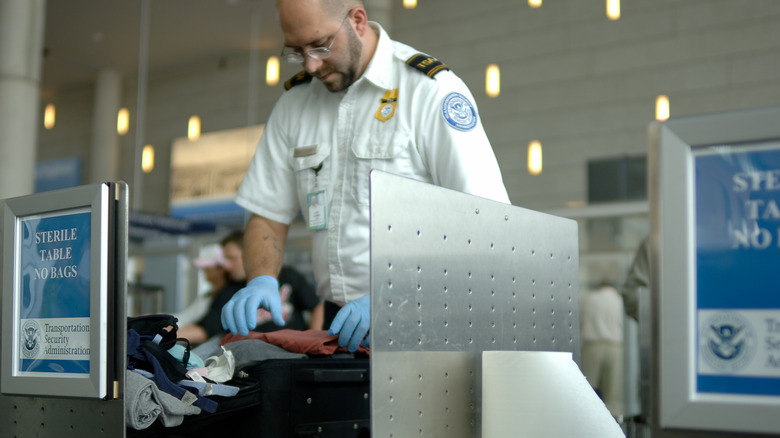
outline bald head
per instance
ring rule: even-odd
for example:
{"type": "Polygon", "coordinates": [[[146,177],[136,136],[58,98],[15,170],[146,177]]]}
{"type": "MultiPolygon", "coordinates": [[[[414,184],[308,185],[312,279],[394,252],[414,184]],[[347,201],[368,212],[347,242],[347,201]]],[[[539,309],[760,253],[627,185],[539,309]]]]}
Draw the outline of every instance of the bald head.
{"type": "Polygon", "coordinates": [[[350,10],[357,7],[365,8],[362,0],[320,0],[324,5],[325,9],[335,18],[339,18],[343,16],[350,10]]]}
{"type": "Polygon", "coordinates": [[[297,9],[306,9],[310,10],[313,8],[322,12],[331,18],[340,19],[350,10],[357,7],[364,8],[363,1],[359,0],[277,0],[277,9],[281,15],[283,11],[293,11],[297,9]]]}

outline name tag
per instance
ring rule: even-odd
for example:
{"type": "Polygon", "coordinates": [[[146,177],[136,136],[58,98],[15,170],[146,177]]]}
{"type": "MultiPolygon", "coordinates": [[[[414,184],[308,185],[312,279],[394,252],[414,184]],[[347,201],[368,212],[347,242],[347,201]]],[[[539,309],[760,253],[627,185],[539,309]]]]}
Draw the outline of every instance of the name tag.
{"type": "Polygon", "coordinates": [[[299,157],[304,157],[314,155],[316,154],[318,149],[317,145],[306,146],[298,147],[294,149],[294,157],[298,158],[299,157]]]}

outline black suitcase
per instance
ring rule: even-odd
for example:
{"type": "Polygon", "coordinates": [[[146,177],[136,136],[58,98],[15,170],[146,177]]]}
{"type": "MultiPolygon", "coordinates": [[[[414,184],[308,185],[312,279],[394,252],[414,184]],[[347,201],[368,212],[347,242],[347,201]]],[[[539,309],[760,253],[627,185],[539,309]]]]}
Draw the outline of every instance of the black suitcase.
{"type": "Polygon", "coordinates": [[[145,430],[127,429],[127,438],[190,438],[228,435],[233,436],[267,438],[326,438],[330,437],[347,438],[370,438],[370,370],[368,358],[354,358],[318,357],[305,359],[269,359],[244,368],[236,373],[237,378],[225,383],[241,388],[235,397],[212,397],[218,404],[217,412],[185,417],[181,426],[165,428],[158,421],[145,430]]]}
{"type": "Polygon", "coordinates": [[[350,358],[340,359],[329,357],[304,360],[286,359],[266,360],[246,369],[249,378],[258,380],[261,388],[257,422],[266,437],[316,437],[361,438],[370,436],[370,371],[368,358],[350,358]]]}

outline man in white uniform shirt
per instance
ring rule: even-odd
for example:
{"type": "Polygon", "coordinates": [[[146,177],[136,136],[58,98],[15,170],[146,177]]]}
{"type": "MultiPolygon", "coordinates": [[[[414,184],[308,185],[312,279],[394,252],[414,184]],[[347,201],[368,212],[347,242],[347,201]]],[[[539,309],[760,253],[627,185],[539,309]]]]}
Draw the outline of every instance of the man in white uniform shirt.
{"type": "Polygon", "coordinates": [[[257,306],[268,309],[278,324],[282,324],[276,279],[283,261],[283,249],[289,225],[301,209],[312,235],[313,267],[319,297],[326,299],[326,325],[332,317],[329,334],[339,334],[339,344],[353,351],[369,342],[369,172],[374,168],[509,204],[498,164],[479,118],[474,100],[465,84],[442,63],[403,44],[391,40],[379,24],[369,21],[361,0],[277,0],[277,9],[285,44],[282,59],[302,63],[304,70],[286,83],[287,90],[276,104],[235,201],[253,213],[246,226],[245,265],[251,282],[222,309],[223,326],[231,332],[245,334],[254,327],[257,306]],[[325,206],[325,219],[312,221],[310,208],[313,197],[325,206]]]}

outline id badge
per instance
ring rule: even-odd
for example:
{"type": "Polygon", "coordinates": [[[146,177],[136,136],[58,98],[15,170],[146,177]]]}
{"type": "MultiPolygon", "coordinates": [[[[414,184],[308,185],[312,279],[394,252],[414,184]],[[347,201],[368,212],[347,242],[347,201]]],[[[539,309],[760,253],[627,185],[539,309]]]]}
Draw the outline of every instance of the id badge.
{"type": "Polygon", "coordinates": [[[307,194],[307,206],[308,230],[319,230],[326,229],[327,225],[326,204],[326,194],[324,190],[314,192],[307,194]]]}

